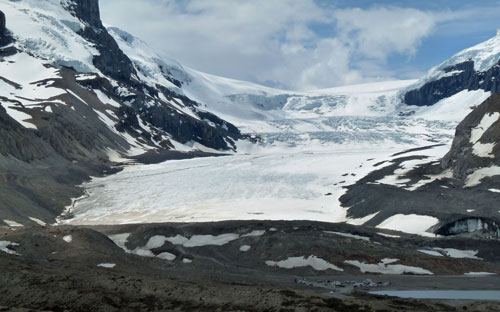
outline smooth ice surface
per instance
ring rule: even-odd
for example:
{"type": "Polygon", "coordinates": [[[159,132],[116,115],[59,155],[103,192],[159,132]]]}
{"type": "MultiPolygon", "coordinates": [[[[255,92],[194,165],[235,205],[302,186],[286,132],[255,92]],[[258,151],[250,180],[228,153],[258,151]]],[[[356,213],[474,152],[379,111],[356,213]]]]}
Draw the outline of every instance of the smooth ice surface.
{"type": "Polygon", "coordinates": [[[309,266],[316,270],[325,270],[330,269],[338,271],[342,271],[344,270],[324,260],[313,255],[306,258],[305,256],[297,257],[290,257],[285,260],[279,261],[265,261],[266,265],[271,266],[276,266],[281,268],[290,269],[309,266]]]}

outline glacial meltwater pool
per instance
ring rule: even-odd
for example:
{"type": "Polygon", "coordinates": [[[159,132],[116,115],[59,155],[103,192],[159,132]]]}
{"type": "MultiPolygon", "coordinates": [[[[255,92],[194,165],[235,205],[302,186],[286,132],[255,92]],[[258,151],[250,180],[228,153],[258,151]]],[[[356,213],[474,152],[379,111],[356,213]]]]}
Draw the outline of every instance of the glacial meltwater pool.
{"type": "Polygon", "coordinates": [[[370,292],[370,294],[383,295],[393,296],[403,298],[426,299],[451,299],[474,300],[489,300],[500,301],[500,290],[416,290],[394,291],[388,290],[386,291],[376,291],[370,292]]]}

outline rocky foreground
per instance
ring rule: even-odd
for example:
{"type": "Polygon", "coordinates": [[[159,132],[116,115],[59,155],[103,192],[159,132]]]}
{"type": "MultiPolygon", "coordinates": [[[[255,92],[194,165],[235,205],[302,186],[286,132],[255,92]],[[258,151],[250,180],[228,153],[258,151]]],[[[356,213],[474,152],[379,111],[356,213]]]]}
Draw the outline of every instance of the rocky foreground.
{"type": "Polygon", "coordinates": [[[62,226],[25,228],[1,228],[0,233],[0,305],[3,310],[22,311],[40,310],[51,311],[162,311],[454,311],[500,311],[500,302],[492,302],[412,300],[370,295],[366,291],[386,289],[495,289],[500,281],[497,275],[466,275],[471,272],[500,273],[500,242],[481,238],[426,238],[367,227],[301,221],[283,222],[230,221],[217,223],[103,226],[91,228],[62,226]],[[373,285],[355,284],[371,278],[373,285]],[[347,282],[345,287],[334,286],[334,281],[347,282]]]}

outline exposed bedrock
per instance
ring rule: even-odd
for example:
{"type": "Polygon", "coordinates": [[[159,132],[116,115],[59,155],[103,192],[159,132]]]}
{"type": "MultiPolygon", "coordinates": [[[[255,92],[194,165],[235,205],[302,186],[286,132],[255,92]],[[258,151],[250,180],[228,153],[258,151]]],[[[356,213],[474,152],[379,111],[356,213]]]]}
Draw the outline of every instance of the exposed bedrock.
{"type": "Polygon", "coordinates": [[[457,126],[455,137],[450,150],[442,159],[441,164],[443,169],[451,168],[455,178],[464,179],[478,169],[494,166],[500,166],[500,133],[500,101],[500,94],[494,94],[475,109],[457,126]]]}
{"type": "Polygon", "coordinates": [[[12,39],[9,35],[8,31],[6,27],[6,17],[4,13],[0,10],[0,47],[5,45],[11,42],[13,40],[12,39]]]}
{"type": "Polygon", "coordinates": [[[471,60],[445,68],[444,72],[450,74],[436,80],[430,81],[419,88],[407,92],[404,96],[404,102],[409,105],[422,106],[429,106],[434,104],[441,100],[451,96],[463,90],[476,90],[480,89],[494,93],[500,91],[500,67],[498,64],[483,72],[476,71],[474,68],[474,62],[471,60]]]}

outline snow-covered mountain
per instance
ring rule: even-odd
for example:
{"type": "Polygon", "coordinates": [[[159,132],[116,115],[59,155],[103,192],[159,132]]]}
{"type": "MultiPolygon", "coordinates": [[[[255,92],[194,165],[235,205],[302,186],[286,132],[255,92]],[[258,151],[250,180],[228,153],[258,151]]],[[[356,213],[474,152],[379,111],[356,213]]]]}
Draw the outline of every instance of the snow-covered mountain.
{"type": "Polygon", "coordinates": [[[404,102],[409,105],[422,106],[428,106],[462,91],[483,90],[488,92],[497,93],[500,89],[499,81],[500,75],[500,32],[496,36],[475,46],[466,49],[456,54],[441,64],[431,69],[428,74],[413,85],[408,88],[404,95],[404,102]]]}
{"type": "MultiPolygon", "coordinates": [[[[356,183],[383,162],[395,164],[397,151],[430,145],[419,160],[406,165],[406,170],[431,161],[439,161],[451,145],[456,126],[464,117],[496,91],[498,37],[460,53],[431,71],[421,80],[391,81],[303,92],[276,89],[199,72],[157,54],[144,42],[123,30],[101,24],[97,0],[29,0],[0,2],[0,164],[6,178],[0,181],[3,200],[0,204],[0,220],[24,223],[51,222],[73,198],[79,198],[83,190],[73,187],[92,177],[109,173],[113,163],[140,159],[149,162],[171,158],[228,153],[236,155],[228,157],[176,161],[158,165],[128,167],[123,172],[87,183],[87,196],[73,203],[76,223],[176,221],[262,218],[281,219],[289,211],[287,218],[363,223],[371,218],[366,208],[348,211],[338,200],[345,192],[344,186],[356,183]],[[208,183],[217,176],[217,183],[208,183]]],[[[378,183],[416,190],[427,183],[405,184],[380,178],[378,183]]],[[[478,144],[480,151],[492,156],[494,137],[478,144]]],[[[424,225],[434,225],[442,214],[425,211],[431,222],[424,225]]],[[[392,215],[380,213],[374,220],[384,221],[392,215]]],[[[442,163],[456,163],[454,155],[442,163]]]]}

